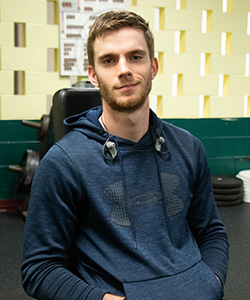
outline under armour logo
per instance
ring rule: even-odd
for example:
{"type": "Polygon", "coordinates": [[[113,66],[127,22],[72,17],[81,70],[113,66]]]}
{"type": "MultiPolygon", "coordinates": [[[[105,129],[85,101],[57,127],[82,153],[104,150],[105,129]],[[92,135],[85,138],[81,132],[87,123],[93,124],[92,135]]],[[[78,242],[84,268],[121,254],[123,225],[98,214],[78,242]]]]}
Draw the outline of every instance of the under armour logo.
{"type": "MultiPolygon", "coordinates": [[[[111,220],[118,225],[127,227],[131,226],[128,210],[129,207],[138,206],[144,206],[150,204],[154,202],[160,202],[163,194],[159,191],[151,191],[141,194],[129,199],[126,201],[125,193],[123,184],[122,180],[117,182],[107,187],[104,191],[104,195],[115,204],[111,211],[111,220]]],[[[163,187],[164,200],[165,202],[167,216],[173,216],[177,214],[183,210],[184,206],[183,202],[175,193],[175,192],[179,185],[179,178],[177,175],[162,173],[161,176],[163,187]]]]}

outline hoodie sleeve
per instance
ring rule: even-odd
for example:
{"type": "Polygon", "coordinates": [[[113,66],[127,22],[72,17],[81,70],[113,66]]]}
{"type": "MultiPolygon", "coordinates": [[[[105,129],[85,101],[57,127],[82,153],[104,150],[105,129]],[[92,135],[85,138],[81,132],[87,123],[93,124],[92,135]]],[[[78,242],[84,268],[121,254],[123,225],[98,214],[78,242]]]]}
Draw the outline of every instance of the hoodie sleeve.
{"type": "Polygon", "coordinates": [[[220,218],[216,205],[213,194],[210,172],[206,155],[201,142],[195,139],[194,153],[196,161],[196,180],[194,188],[194,196],[191,203],[188,218],[189,225],[199,246],[203,260],[220,279],[223,285],[225,284],[228,267],[228,244],[227,235],[225,231],[225,228],[220,218]]]}
{"type": "Polygon", "coordinates": [[[77,167],[73,165],[70,159],[58,145],[54,145],[39,164],[33,180],[27,219],[25,224],[23,258],[22,266],[21,270],[23,286],[27,294],[38,299],[48,300],[71,299],[101,300],[106,292],[95,287],[89,285],[83,280],[79,278],[69,271],[66,267],[69,251],[76,228],[78,215],[83,207],[84,192],[77,182],[77,167]]]}

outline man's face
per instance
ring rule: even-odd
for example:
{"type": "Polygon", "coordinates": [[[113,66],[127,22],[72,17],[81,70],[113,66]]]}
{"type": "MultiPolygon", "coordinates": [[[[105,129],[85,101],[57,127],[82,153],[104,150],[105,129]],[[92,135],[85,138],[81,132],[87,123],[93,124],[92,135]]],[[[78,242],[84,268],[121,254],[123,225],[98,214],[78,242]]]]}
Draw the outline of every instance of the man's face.
{"type": "Polygon", "coordinates": [[[100,88],[100,92],[104,101],[115,111],[126,112],[132,112],[137,110],[143,106],[151,89],[152,81],[156,74],[158,69],[158,64],[156,59],[150,60],[149,52],[143,31],[127,27],[113,32],[107,32],[103,35],[95,40],[94,45],[94,66],[89,66],[89,77],[91,81],[95,86],[100,88]]]}

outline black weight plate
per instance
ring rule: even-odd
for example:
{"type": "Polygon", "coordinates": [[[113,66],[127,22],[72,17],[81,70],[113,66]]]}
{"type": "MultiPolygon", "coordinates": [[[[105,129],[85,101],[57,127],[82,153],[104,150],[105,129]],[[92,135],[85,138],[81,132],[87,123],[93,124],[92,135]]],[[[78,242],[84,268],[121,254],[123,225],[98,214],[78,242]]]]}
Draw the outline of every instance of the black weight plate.
{"type": "Polygon", "coordinates": [[[225,206],[223,207],[228,206],[233,206],[238,205],[242,203],[242,199],[236,199],[238,200],[230,201],[216,201],[216,205],[219,206],[225,206]]]}
{"type": "Polygon", "coordinates": [[[218,195],[222,194],[223,195],[229,195],[233,194],[234,195],[242,192],[242,187],[238,187],[234,188],[215,188],[213,189],[213,193],[218,195]]]}
{"type": "Polygon", "coordinates": [[[23,169],[19,175],[18,180],[18,192],[26,194],[30,191],[31,184],[34,174],[35,170],[39,163],[40,158],[39,153],[32,150],[27,149],[22,158],[20,163],[20,167],[23,169]]]}
{"type": "Polygon", "coordinates": [[[235,177],[221,176],[213,176],[211,177],[212,183],[214,188],[233,188],[242,187],[243,183],[244,182],[240,179],[235,177]]]}
{"type": "Polygon", "coordinates": [[[40,122],[40,127],[37,131],[37,139],[41,141],[42,140],[43,140],[46,135],[47,132],[49,128],[50,120],[50,116],[45,114],[44,114],[41,119],[40,122]]]}
{"type": "Polygon", "coordinates": [[[228,195],[221,195],[221,194],[219,195],[215,194],[214,196],[216,201],[233,201],[241,198],[242,200],[243,195],[241,192],[240,194],[228,195]]]}

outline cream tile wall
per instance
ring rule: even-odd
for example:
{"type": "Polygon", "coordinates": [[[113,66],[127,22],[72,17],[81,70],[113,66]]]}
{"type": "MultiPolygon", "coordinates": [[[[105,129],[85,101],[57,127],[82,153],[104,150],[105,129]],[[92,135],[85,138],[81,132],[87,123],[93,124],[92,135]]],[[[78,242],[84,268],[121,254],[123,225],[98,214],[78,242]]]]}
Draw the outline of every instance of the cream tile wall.
{"type": "Polygon", "coordinates": [[[23,119],[40,119],[43,114],[49,113],[51,106],[51,99],[56,90],[62,88],[71,86],[70,77],[60,77],[58,66],[59,29],[56,16],[54,19],[54,24],[49,24],[48,19],[48,10],[53,4],[53,11],[58,12],[58,1],[36,0],[0,0],[0,120],[23,119]],[[15,24],[19,23],[23,26],[23,46],[15,46],[15,24]],[[55,60],[52,70],[48,67],[49,61],[49,52],[52,48],[55,54],[54,60],[55,60]]]}
{"type": "MultiPolygon", "coordinates": [[[[250,75],[249,71],[250,37],[249,15],[250,11],[250,0],[132,0],[132,4],[129,9],[141,14],[149,22],[155,37],[156,51],[160,66],[159,73],[154,80],[152,91],[150,95],[151,107],[157,112],[160,117],[168,118],[231,117],[250,117],[250,75]],[[221,37],[225,37],[224,43],[221,37]]],[[[0,0],[0,120],[17,119],[40,119],[43,114],[49,112],[51,104],[51,97],[58,89],[71,86],[72,78],[60,76],[58,65],[59,57],[59,28],[57,16],[59,2],[55,0],[0,0]],[[21,24],[23,32],[23,46],[17,46],[15,31],[17,24],[21,24]],[[55,15],[53,23],[48,21],[48,12],[52,4],[55,15]],[[54,55],[54,65],[48,67],[51,53],[54,55]]]]}
{"type": "Polygon", "coordinates": [[[209,117],[218,118],[250,117],[250,79],[249,75],[250,31],[249,22],[250,0],[167,0],[159,0],[155,1],[145,0],[133,0],[131,9],[141,14],[149,21],[155,37],[156,47],[159,56],[161,74],[154,79],[153,88],[151,95],[151,107],[163,118],[190,118],[209,117]],[[224,35],[225,41],[221,42],[224,35]]]}

